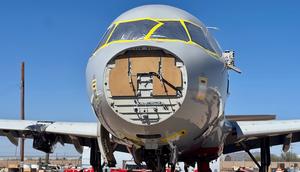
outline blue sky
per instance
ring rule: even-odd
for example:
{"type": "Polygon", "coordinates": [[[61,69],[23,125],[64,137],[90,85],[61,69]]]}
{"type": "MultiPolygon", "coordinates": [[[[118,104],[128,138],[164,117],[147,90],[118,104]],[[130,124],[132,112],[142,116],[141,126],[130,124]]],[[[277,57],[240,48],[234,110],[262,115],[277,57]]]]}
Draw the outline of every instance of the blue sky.
{"type": "MultiPolygon", "coordinates": [[[[0,118],[18,119],[19,115],[19,92],[20,64],[22,60],[26,61],[26,118],[34,120],[42,119],[64,121],[95,121],[96,119],[90,107],[85,85],[85,69],[87,61],[109,24],[121,13],[136,6],[147,4],[167,4],[186,10],[197,17],[208,26],[217,26],[220,31],[212,31],[223,49],[233,49],[236,53],[236,64],[244,72],[240,75],[231,71],[230,90],[231,94],[227,103],[226,114],[277,114],[279,119],[288,119],[299,118],[300,110],[299,101],[300,75],[300,56],[298,52],[300,48],[299,39],[300,16],[299,1],[240,1],[236,0],[228,1],[157,1],[140,1],[124,0],[120,1],[112,0],[103,2],[94,0],[86,1],[61,1],[57,0],[47,1],[26,1],[2,0],[0,4],[0,118]]],[[[8,149],[0,149],[0,155],[8,154],[15,155],[15,148],[8,143],[4,138],[0,138],[0,146],[8,149]]],[[[28,153],[36,153],[32,149],[28,153]]],[[[61,149],[69,153],[68,149],[61,149]]]]}

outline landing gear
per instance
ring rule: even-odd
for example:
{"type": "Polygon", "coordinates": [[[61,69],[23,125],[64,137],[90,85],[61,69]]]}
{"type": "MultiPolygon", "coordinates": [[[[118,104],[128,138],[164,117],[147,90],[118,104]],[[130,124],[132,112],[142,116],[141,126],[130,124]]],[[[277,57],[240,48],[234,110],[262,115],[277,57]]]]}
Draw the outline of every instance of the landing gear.
{"type": "Polygon", "coordinates": [[[270,164],[271,164],[270,153],[270,139],[267,137],[265,138],[260,139],[260,145],[261,153],[260,151],[261,157],[261,164],[259,164],[255,158],[251,153],[248,148],[246,144],[242,142],[240,144],[243,148],[249,155],[254,162],[257,166],[259,168],[259,172],[268,172],[270,164]]]}
{"type": "Polygon", "coordinates": [[[150,169],[154,172],[160,172],[165,171],[165,166],[167,162],[167,160],[165,158],[164,154],[162,154],[162,151],[156,150],[149,150],[145,152],[147,155],[145,159],[146,164],[148,169],[150,169]]]}
{"type": "Polygon", "coordinates": [[[195,166],[195,162],[193,161],[188,161],[184,162],[184,172],[188,172],[190,167],[192,167],[194,170],[195,166]]]}
{"type": "Polygon", "coordinates": [[[113,148],[111,143],[110,140],[109,132],[101,125],[99,123],[98,128],[98,136],[96,140],[92,140],[91,143],[90,163],[94,169],[95,172],[102,172],[102,168],[105,164],[106,167],[115,167],[116,163],[115,156],[114,158],[113,151],[114,153],[113,148]],[[103,166],[101,163],[101,156],[103,159],[103,166]]]}
{"type": "Polygon", "coordinates": [[[112,143],[110,141],[110,136],[108,131],[100,124],[97,126],[99,127],[98,131],[98,135],[97,139],[99,148],[106,166],[111,167],[115,167],[116,163],[116,160],[113,154],[114,150],[113,151],[112,143]]]}
{"type": "Polygon", "coordinates": [[[188,169],[189,167],[185,162],[184,167],[184,172],[188,172],[188,169]]]}
{"type": "Polygon", "coordinates": [[[198,172],[211,172],[211,170],[209,166],[209,161],[197,161],[197,166],[198,172]]]}
{"type": "Polygon", "coordinates": [[[178,153],[176,148],[176,152],[173,151],[171,147],[165,146],[158,150],[151,150],[143,149],[142,152],[145,161],[148,169],[150,169],[154,172],[165,172],[166,168],[166,164],[168,163],[171,168],[171,171],[174,172],[177,161],[177,155],[178,153]]]}
{"type": "Polygon", "coordinates": [[[261,149],[261,165],[260,172],[268,172],[269,167],[271,163],[270,154],[270,143],[269,138],[264,138],[262,139],[261,140],[261,145],[260,143],[261,149]]]}
{"type": "Polygon", "coordinates": [[[176,164],[171,164],[171,172],[175,172],[176,166],[176,164]]]}
{"type": "Polygon", "coordinates": [[[101,159],[101,155],[98,145],[97,140],[94,140],[92,141],[91,142],[90,160],[90,163],[92,166],[95,172],[102,172],[101,159]]]}

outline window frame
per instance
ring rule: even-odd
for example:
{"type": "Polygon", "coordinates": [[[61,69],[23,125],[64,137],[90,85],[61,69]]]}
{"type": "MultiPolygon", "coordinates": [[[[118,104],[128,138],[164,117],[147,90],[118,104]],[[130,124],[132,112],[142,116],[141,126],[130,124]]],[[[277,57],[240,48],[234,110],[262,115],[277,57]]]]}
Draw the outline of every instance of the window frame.
{"type": "Polygon", "coordinates": [[[111,34],[107,40],[106,39],[106,44],[109,44],[113,42],[126,41],[134,41],[145,40],[145,39],[151,30],[156,27],[159,23],[160,22],[150,19],[138,19],[140,20],[124,21],[116,22],[115,25],[115,27],[111,33],[111,34]],[[156,24],[150,29],[149,30],[145,36],[141,39],[119,39],[110,41],[111,38],[117,28],[120,24],[127,23],[131,23],[141,21],[148,21],[146,20],[156,22],[156,24]]]}
{"type": "Polygon", "coordinates": [[[186,27],[188,32],[189,32],[190,38],[190,39],[192,43],[197,45],[209,52],[217,55],[217,51],[215,50],[214,46],[212,46],[208,36],[207,35],[206,31],[207,33],[207,31],[203,29],[203,27],[196,24],[192,22],[186,21],[184,21],[184,23],[186,27]],[[205,37],[207,42],[209,45],[211,49],[205,47],[205,46],[198,43],[193,40],[190,30],[188,28],[185,23],[188,23],[192,25],[197,28],[198,28],[203,32],[203,36],[205,37]]]}
{"type": "Polygon", "coordinates": [[[188,42],[190,41],[190,37],[189,34],[185,28],[182,24],[183,23],[179,20],[163,20],[165,21],[160,20],[158,21],[162,23],[162,25],[160,27],[156,28],[152,34],[150,35],[149,39],[152,40],[175,40],[179,41],[188,42]],[[187,40],[174,38],[153,38],[152,36],[159,28],[164,26],[165,22],[175,22],[181,26],[185,34],[184,36],[186,36],[187,40]]]}
{"type": "Polygon", "coordinates": [[[117,25],[113,23],[105,32],[105,33],[102,35],[101,40],[98,44],[97,48],[94,50],[96,51],[106,45],[108,40],[113,32],[116,26],[117,25]]]}
{"type": "Polygon", "coordinates": [[[145,18],[141,19],[128,20],[118,21],[114,23],[113,22],[114,27],[108,38],[106,39],[105,44],[100,47],[101,48],[102,48],[110,44],[118,42],[131,42],[148,40],[161,41],[175,42],[175,41],[187,43],[190,43],[191,41],[190,35],[185,25],[184,24],[184,20],[180,19],[156,19],[148,18],[145,18]],[[129,40],[117,40],[109,41],[115,30],[121,22],[122,23],[126,23],[140,21],[143,20],[150,20],[158,23],[154,26],[149,31],[144,38],[145,39],[129,40]],[[169,39],[159,38],[151,38],[151,36],[159,27],[163,25],[164,22],[169,22],[167,21],[179,22],[180,24],[183,28],[188,38],[188,41],[179,39],[173,39],[167,38],[169,39]]]}
{"type": "Polygon", "coordinates": [[[219,58],[218,52],[215,48],[215,47],[211,45],[211,42],[210,42],[206,32],[203,29],[203,27],[190,21],[181,19],[165,19],[145,18],[138,18],[140,19],[124,20],[118,21],[113,23],[112,26],[113,28],[110,34],[105,41],[105,42],[102,46],[97,48],[97,50],[101,48],[105,47],[111,44],[119,42],[128,42],[145,41],[149,40],[156,41],[177,42],[181,42],[198,46],[205,50],[207,52],[215,57],[219,58]],[[156,22],[157,24],[152,27],[149,31],[144,37],[143,39],[131,40],[114,40],[109,42],[110,39],[118,25],[122,23],[127,23],[132,22],[141,21],[144,20],[150,20],[156,22]],[[188,38],[188,41],[179,39],[161,38],[151,38],[151,36],[156,30],[162,26],[163,26],[164,22],[168,22],[169,21],[179,22],[183,28],[188,38]],[[186,23],[188,23],[194,26],[200,28],[203,33],[208,43],[211,48],[211,50],[193,41],[191,34],[187,26],[186,27],[186,23]]]}

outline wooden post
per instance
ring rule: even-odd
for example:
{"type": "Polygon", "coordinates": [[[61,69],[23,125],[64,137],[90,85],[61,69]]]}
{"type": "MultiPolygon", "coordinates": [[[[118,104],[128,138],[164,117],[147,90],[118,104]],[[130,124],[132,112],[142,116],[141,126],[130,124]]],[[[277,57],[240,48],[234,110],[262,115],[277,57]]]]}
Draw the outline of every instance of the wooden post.
{"type": "MultiPolygon", "coordinates": [[[[21,67],[21,75],[20,92],[20,119],[23,120],[25,119],[25,110],[24,112],[25,108],[24,106],[25,86],[25,62],[22,62],[21,67]]],[[[20,141],[21,142],[20,145],[20,171],[23,172],[24,156],[24,138],[21,138],[20,141]]]]}

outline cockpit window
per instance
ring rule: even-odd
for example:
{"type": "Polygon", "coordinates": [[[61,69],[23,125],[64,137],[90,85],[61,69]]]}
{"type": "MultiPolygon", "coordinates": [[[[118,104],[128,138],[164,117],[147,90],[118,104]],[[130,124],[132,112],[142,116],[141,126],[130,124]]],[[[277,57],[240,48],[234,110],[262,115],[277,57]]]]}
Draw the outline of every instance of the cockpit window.
{"type": "Polygon", "coordinates": [[[98,46],[99,47],[103,46],[106,42],[106,41],[113,30],[113,29],[115,25],[112,26],[108,29],[107,30],[103,36],[98,46]]]}
{"type": "Polygon", "coordinates": [[[179,21],[164,21],[162,26],[159,27],[151,36],[151,38],[160,39],[174,39],[186,41],[189,41],[189,39],[185,30],[179,21]]]}
{"type": "Polygon", "coordinates": [[[131,42],[135,40],[140,40],[149,41],[153,40],[172,41],[183,41],[189,44],[197,44],[214,54],[220,56],[221,52],[220,48],[217,43],[212,36],[201,27],[188,21],[176,19],[157,19],[146,18],[140,19],[119,21],[115,22],[106,32],[101,40],[97,49],[106,46],[112,42],[131,42]]]}
{"type": "Polygon", "coordinates": [[[144,39],[144,38],[147,34],[154,26],[158,24],[157,22],[150,20],[137,20],[139,21],[129,22],[119,23],[116,27],[108,42],[110,42],[116,40],[137,40],[144,39]]]}
{"type": "Polygon", "coordinates": [[[204,48],[209,50],[210,51],[215,52],[215,51],[210,44],[210,43],[206,36],[201,28],[195,25],[188,22],[185,22],[185,24],[188,30],[191,37],[192,41],[204,47],[204,48]]]}
{"type": "Polygon", "coordinates": [[[211,32],[208,32],[207,35],[208,40],[209,40],[212,47],[213,47],[217,54],[219,54],[220,57],[222,55],[222,51],[220,47],[220,46],[216,40],[213,36],[211,32]]]}

